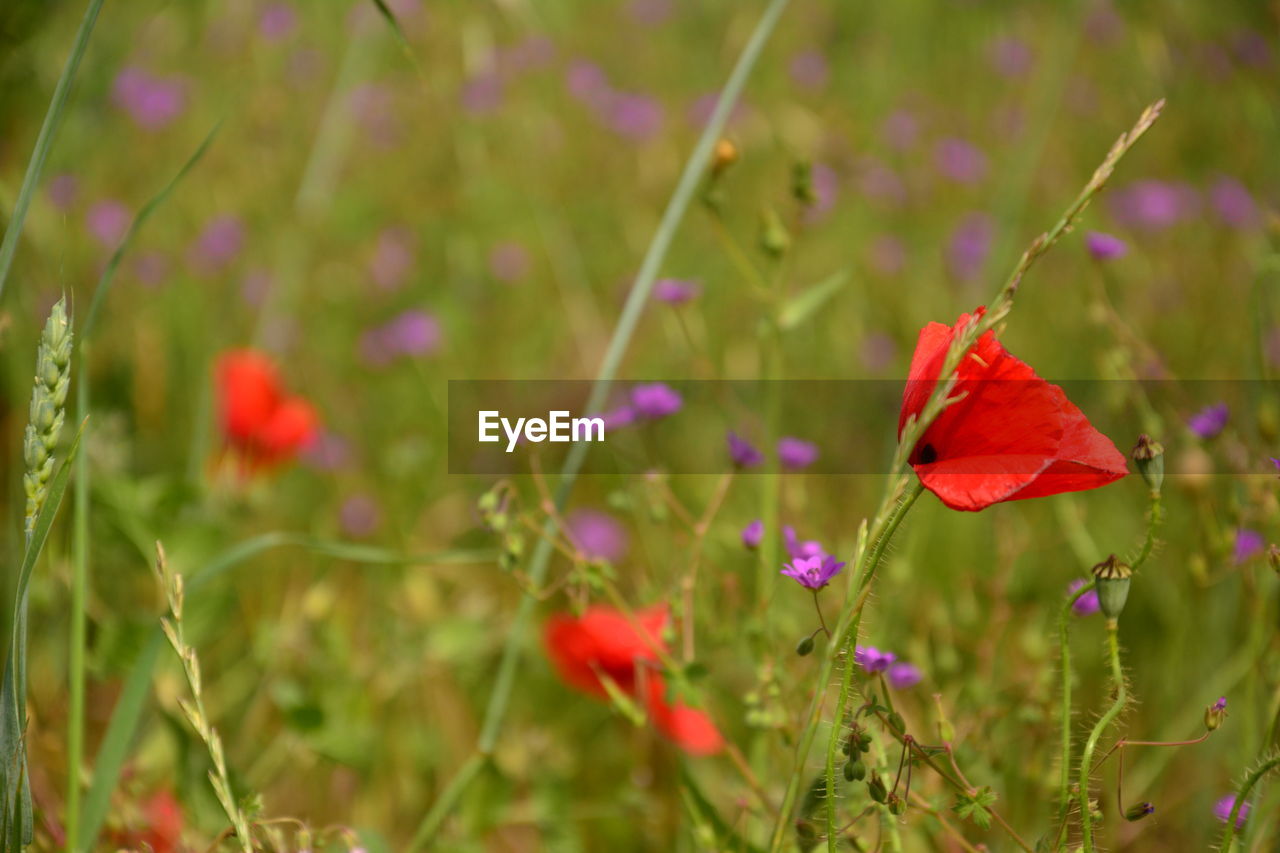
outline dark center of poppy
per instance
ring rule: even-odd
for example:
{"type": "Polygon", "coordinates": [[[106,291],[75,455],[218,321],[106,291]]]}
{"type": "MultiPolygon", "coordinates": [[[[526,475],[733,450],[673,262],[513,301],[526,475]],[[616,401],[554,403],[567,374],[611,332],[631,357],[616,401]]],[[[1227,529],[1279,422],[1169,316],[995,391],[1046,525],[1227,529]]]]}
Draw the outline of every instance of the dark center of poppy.
{"type": "Polygon", "coordinates": [[[919,456],[919,464],[931,464],[937,460],[937,452],[932,444],[926,444],[920,449],[919,456]]]}

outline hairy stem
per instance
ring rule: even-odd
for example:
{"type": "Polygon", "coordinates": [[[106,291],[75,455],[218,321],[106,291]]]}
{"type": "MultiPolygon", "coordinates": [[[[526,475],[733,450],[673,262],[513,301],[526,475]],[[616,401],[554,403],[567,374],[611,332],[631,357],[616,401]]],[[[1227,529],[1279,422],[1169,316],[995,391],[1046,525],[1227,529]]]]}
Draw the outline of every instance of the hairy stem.
{"type": "Polygon", "coordinates": [[[1251,772],[1236,794],[1232,809],[1227,819],[1222,841],[1219,849],[1224,853],[1231,853],[1237,830],[1237,821],[1251,791],[1262,778],[1270,771],[1280,766],[1280,756],[1274,756],[1261,764],[1251,772]]]}
{"type": "Polygon", "coordinates": [[[1089,779],[1092,767],[1093,755],[1099,741],[1106,730],[1116,719],[1126,706],[1128,699],[1124,676],[1120,660],[1118,637],[1118,622],[1109,619],[1107,626],[1108,653],[1116,695],[1111,705],[1094,726],[1084,746],[1079,767],[1079,798],[1083,853],[1093,853],[1092,814],[1089,799],[1089,779]]]}

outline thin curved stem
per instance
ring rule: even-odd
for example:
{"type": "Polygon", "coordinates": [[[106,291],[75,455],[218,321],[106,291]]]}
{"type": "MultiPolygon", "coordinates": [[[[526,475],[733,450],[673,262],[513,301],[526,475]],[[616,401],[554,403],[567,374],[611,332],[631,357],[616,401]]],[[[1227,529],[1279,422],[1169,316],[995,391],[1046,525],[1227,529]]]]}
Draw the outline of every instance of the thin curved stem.
{"type": "Polygon", "coordinates": [[[1116,696],[1112,704],[1094,726],[1086,742],[1079,765],[1079,800],[1081,816],[1082,841],[1084,853],[1093,853],[1094,848],[1092,833],[1092,814],[1089,801],[1089,778],[1091,773],[1093,754],[1104,732],[1115,720],[1126,706],[1128,699],[1124,676],[1120,660],[1118,638],[1118,623],[1114,620],[1109,620],[1107,625],[1108,639],[1108,654],[1111,666],[1113,679],[1116,689],[1116,696]]]}

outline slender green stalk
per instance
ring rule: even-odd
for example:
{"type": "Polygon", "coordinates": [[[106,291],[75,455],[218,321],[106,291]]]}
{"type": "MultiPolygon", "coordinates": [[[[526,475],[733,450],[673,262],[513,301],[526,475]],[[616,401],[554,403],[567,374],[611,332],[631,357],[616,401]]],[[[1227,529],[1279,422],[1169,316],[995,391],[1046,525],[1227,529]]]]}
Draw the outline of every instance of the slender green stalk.
{"type": "Polygon", "coordinates": [[[1269,758],[1262,763],[1251,772],[1236,794],[1232,809],[1227,819],[1222,841],[1219,848],[1222,853],[1232,853],[1240,813],[1246,802],[1251,791],[1262,778],[1270,771],[1280,766],[1280,755],[1269,758]]]}
{"type": "Polygon", "coordinates": [[[56,85],[21,186],[0,247],[0,292],[1,296],[16,251],[17,243],[25,221],[25,217],[57,132],[70,91],[104,0],[90,0],[77,32],[72,48],[56,85]]]}
{"type": "Polygon", "coordinates": [[[1072,747],[1071,727],[1072,685],[1071,653],[1069,632],[1074,605],[1081,598],[1095,589],[1096,581],[1090,580],[1064,603],[1059,614],[1059,641],[1061,660],[1062,687],[1061,694],[1061,741],[1062,745],[1059,799],[1060,807],[1059,816],[1060,824],[1065,826],[1071,803],[1070,786],[1072,747]]]}
{"type": "MultiPolygon", "coordinates": [[[[644,257],[586,402],[585,411],[601,411],[646,304],[650,301],[652,288],[681,222],[709,165],[714,147],[750,73],[789,0],[770,0],[729,76],[711,116],[689,158],[644,257]]],[[[528,591],[522,597],[508,633],[485,714],[478,745],[479,754],[487,756],[493,752],[502,729],[530,619],[537,602],[528,591]]],[[[558,512],[566,503],[583,464],[589,444],[573,444],[562,469],[553,500],[558,512]]],[[[527,575],[531,590],[542,586],[550,563],[555,523],[550,517],[531,558],[527,575]]],[[[467,785],[450,784],[444,789],[427,815],[436,829],[464,792],[467,785]]],[[[416,851],[432,840],[434,832],[418,832],[408,851],[416,851]]]]}
{"type": "Polygon", "coordinates": [[[1126,684],[1120,660],[1118,637],[1118,622],[1109,619],[1107,626],[1108,653],[1116,695],[1111,705],[1094,726],[1084,746],[1079,765],[1079,802],[1083,849],[1084,853],[1093,853],[1094,847],[1092,828],[1092,815],[1089,792],[1089,778],[1092,770],[1093,754],[1104,732],[1116,719],[1124,709],[1128,700],[1126,684]]]}

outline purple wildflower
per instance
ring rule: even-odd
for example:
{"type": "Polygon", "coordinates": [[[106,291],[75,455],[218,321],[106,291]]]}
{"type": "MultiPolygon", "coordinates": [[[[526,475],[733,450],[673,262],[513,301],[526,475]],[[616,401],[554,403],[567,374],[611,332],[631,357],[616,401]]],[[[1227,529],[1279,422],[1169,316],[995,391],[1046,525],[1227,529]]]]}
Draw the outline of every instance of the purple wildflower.
{"type": "Polygon", "coordinates": [[[904,109],[899,109],[886,118],[882,127],[882,134],[887,144],[895,150],[902,151],[913,147],[919,134],[919,123],[914,114],[904,109]]]}
{"type": "Polygon", "coordinates": [[[813,225],[817,224],[827,217],[835,205],[839,189],[839,177],[835,169],[826,163],[816,163],[812,166],[810,174],[812,188],[816,199],[804,212],[804,220],[806,224],[813,225]]]}
{"type": "Polygon", "coordinates": [[[245,239],[245,230],[240,220],[233,216],[223,215],[212,219],[200,233],[190,251],[190,262],[203,274],[216,274],[232,262],[242,249],[245,239]]]}
{"type": "Polygon", "coordinates": [[[866,158],[862,163],[858,178],[859,188],[864,197],[896,206],[905,202],[907,195],[906,187],[901,177],[893,169],[879,161],[871,158],[866,158]]]}
{"type": "Polygon", "coordinates": [[[502,78],[496,71],[487,71],[473,76],[464,83],[460,96],[462,105],[465,111],[473,115],[482,115],[494,112],[501,106],[504,94],[504,83],[502,78]]]}
{"type": "Polygon", "coordinates": [[[746,526],[741,533],[741,539],[744,546],[749,549],[754,550],[759,547],[763,539],[764,531],[764,526],[762,520],[756,519],[746,526]]]}
{"type": "Polygon", "coordinates": [[[1261,533],[1247,528],[1239,528],[1236,532],[1234,541],[1233,558],[1235,564],[1239,565],[1262,553],[1265,547],[1265,541],[1261,533]]]}
{"type": "Polygon", "coordinates": [[[1127,244],[1119,238],[1103,232],[1093,231],[1087,231],[1084,238],[1086,247],[1090,255],[1097,261],[1104,261],[1116,259],[1124,256],[1128,250],[1127,244]]]}
{"type": "Polygon", "coordinates": [[[169,272],[169,263],[167,257],[159,251],[148,251],[140,254],[136,257],[132,265],[135,276],[145,286],[154,288],[161,284],[169,272]]]}
{"type": "MultiPolygon", "coordinates": [[[[1214,815],[1220,822],[1225,823],[1229,820],[1236,803],[1236,796],[1228,793],[1217,801],[1214,808],[1214,815]]],[[[1237,829],[1243,828],[1251,809],[1251,804],[1246,801],[1241,806],[1237,815],[1236,824],[1237,829]]]]}
{"type": "Polygon", "coordinates": [[[375,83],[364,83],[355,87],[348,97],[348,104],[357,122],[371,141],[384,148],[394,146],[400,138],[402,125],[396,113],[392,91],[385,86],[375,83]]]}
{"type": "Polygon", "coordinates": [[[385,327],[387,344],[398,354],[413,356],[429,354],[438,348],[442,336],[440,324],[434,315],[422,310],[407,310],[394,319],[385,327]]]}
{"type": "Polygon", "coordinates": [[[825,559],[828,555],[819,541],[813,540],[799,541],[794,527],[789,525],[784,527],[784,546],[790,557],[794,559],[817,557],[825,559]]]}
{"type": "Polygon", "coordinates": [[[607,412],[600,416],[604,422],[604,430],[606,434],[612,430],[630,425],[636,421],[636,414],[634,408],[629,405],[625,405],[611,411],[607,412]]]}
{"type": "Polygon", "coordinates": [[[826,586],[830,581],[846,564],[842,562],[837,562],[834,557],[828,555],[824,557],[815,555],[811,557],[802,557],[793,559],[792,563],[784,565],[780,573],[793,579],[808,589],[817,590],[826,586]]]}
{"type": "Polygon", "coordinates": [[[1223,175],[1213,183],[1208,192],[1210,204],[1223,223],[1232,228],[1243,229],[1254,226],[1259,220],[1258,208],[1248,189],[1237,179],[1223,175]]]}
{"type": "Polygon", "coordinates": [[[271,274],[266,269],[256,268],[248,272],[242,281],[241,288],[241,295],[246,304],[253,306],[260,306],[266,298],[273,281],[271,274]]]}
{"type": "Polygon", "coordinates": [[[656,136],[661,130],[663,122],[663,111],[661,105],[654,99],[641,94],[629,93],[615,93],[608,101],[602,117],[615,133],[633,142],[645,142],[656,136]]]}
{"type": "Polygon", "coordinates": [[[71,174],[64,173],[56,176],[49,181],[46,191],[49,200],[57,210],[65,212],[73,205],[78,194],[79,183],[77,177],[71,174]]]}
{"type": "Polygon", "coordinates": [[[128,208],[120,201],[109,199],[94,204],[86,213],[86,225],[90,233],[104,248],[115,249],[123,239],[130,225],[131,214],[128,208]]]}
{"type": "Polygon", "coordinates": [[[882,372],[892,365],[897,356],[897,345],[893,337],[882,331],[872,331],[865,338],[860,349],[860,354],[862,362],[867,371],[874,373],[882,372]]]}
{"type": "Polygon", "coordinates": [[[797,54],[791,58],[789,65],[789,73],[792,80],[796,85],[809,90],[817,90],[823,88],[828,82],[830,75],[829,66],[825,57],[819,50],[808,50],[797,54]]]}
{"type": "Polygon", "coordinates": [[[513,283],[525,277],[529,270],[531,262],[529,254],[525,248],[518,243],[508,241],[497,245],[491,250],[488,260],[489,269],[495,278],[506,283],[513,283]]]}
{"type": "Polygon", "coordinates": [[[1010,37],[1002,37],[992,42],[988,49],[988,58],[993,68],[1003,76],[1014,78],[1024,76],[1030,69],[1033,58],[1032,51],[1026,43],[1016,38],[1010,37]]]}
{"type": "Polygon", "coordinates": [[[347,466],[351,458],[350,446],[346,439],[335,433],[323,430],[301,451],[300,458],[308,465],[320,471],[334,471],[347,466]]]}
{"type": "Polygon", "coordinates": [[[151,131],[165,127],[180,115],[185,106],[186,88],[184,81],[178,78],[156,77],[138,68],[126,67],[117,76],[113,84],[113,99],[117,106],[128,114],[137,125],[151,131]]]}
{"type": "Polygon", "coordinates": [[[963,281],[973,280],[981,270],[989,254],[995,231],[994,221],[987,213],[974,212],[967,215],[957,226],[953,232],[947,248],[947,258],[948,266],[954,276],[963,281]]]}
{"type": "Polygon", "coordinates": [[[650,27],[656,27],[668,20],[674,10],[671,0],[631,0],[627,7],[627,11],[630,18],[640,24],[650,27]]]}
{"type": "Polygon", "coordinates": [[[1204,408],[1189,418],[1187,424],[1193,433],[1203,439],[1209,439],[1219,434],[1226,426],[1229,416],[1229,410],[1227,404],[1219,403],[1204,408]]]}
{"type": "MultiPolygon", "coordinates": [[[[1097,590],[1093,589],[1076,599],[1072,605],[1072,610],[1075,615],[1082,617],[1090,615],[1099,611],[1100,605],[1097,590]]],[[[1074,595],[1082,587],[1086,585],[1087,581],[1083,579],[1076,579],[1069,584],[1067,592],[1069,597],[1074,595]]]]}
{"type": "Polygon", "coordinates": [[[819,454],[817,446],[810,442],[790,436],[779,438],[777,449],[778,457],[782,467],[792,470],[800,470],[810,466],[817,461],[819,454]]]}
{"type": "Polygon", "coordinates": [[[728,431],[726,438],[732,463],[739,468],[748,468],[755,467],[763,463],[764,459],[763,455],[752,445],[733,431],[728,431]]]}
{"type": "Polygon", "coordinates": [[[397,226],[384,229],[378,236],[374,251],[368,265],[369,272],[374,282],[380,289],[389,291],[397,289],[402,286],[413,267],[415,258],[412,242],[412,236],[409,229],[397,226]]]}
{"type": "Polygon", "coordinates": [[[700,291],[700,285],[694,281],[671,278],[664,278],[655,282],[653,289],[653,298],[659,301],[674,305],[683,304],[692,300],[697,297],[700,291]]]}
{"type": "Polygon", "coordinates": [[[611,88],[605,73],[599,66],[589,61],[580,59],[571,62],[565,74],[565,84],[571,95],[576,99],[590,105],[602,105],[611,93],[611,88]]]}
{"type": "Polygon", "coordinates": [[[608,513],[592,509],[579,509],[570,513],[565,519],[568,537],[583,554],[590,559],[598,559],[610,562],[618,562],[626,555],[629,545],[627,533],[621,522],[608,513]]]}
{"type": "Polygon", "coordinates": [[[890,687],[900,690],[909,688],[919,683],[923,678],[923,674],[919,668],[912,664],[904,662],[896,662],[889,665],[886,671],[886,678],[890,687]]]}
{"type": "Polygon", "coordinates": [[[259,31],[263,38],[272,42],[279,41],[287,37],[295,29],[297,16],[294,9],[290,4],[282,2],[274,2],[265,7],[259,18],[259,31]]]}
{"type": "Polygon", "coordinates": [[[867,673],[885,672],[896,660],[896,654],[889,652],[883,652],[874,647],[868,646],[855,646],[855,660],[867,673]]]}
{"type": "Polygon", "coordinates": [[[679,411],[683,403],[681,395],[665,383],[647,383],[634,386],[631,390],[630,400],[637,416],[642,418],[655,419],[666,417],[679,411]]]}
{"type": "Polygon", "coordinates": [[[905,266],[907,254],[906,248],[900,239],[890,234],[881,234],[874,238],[869,246],[867,261],[872,270],[881,275],[890,276],[899,274],[905,266]]]}
{"type": "Polygon", "coordinates": [[[935,167],[942,175],[955,182],[970,184],[980,181],[987,173],[987,159],[985,154],[971,143],[959,138],[948,138],[939,141],[935,147],[934,156],[935,167]]]}
{"type": "Polygon", "coordinates": [[[342,529],[349,536],[355,538],[364,538],[374,533],[380,524],[381,516],[377,503],[371,496],[364,494],[355,494],[346,499],[340,507],[339,516],[342,529]]]}
{"type": "Polygon", "coordinates": [[[1184,185],[1149,179],[1136,182],[1117,190],[1110,198],[1111,211],[1118,221],[1124,224],[1149,230],[1160,230],[1176,224],[1186,218],[1196,206],[1195,192],[1184,185]]]}
{"type": "Polygon", "coordinates": [[[1211,708],[1214,711],[1220,713],[1225,712],[1227,705],[1227,700],[1225,696],[1218,699],[1211,708]]]}

